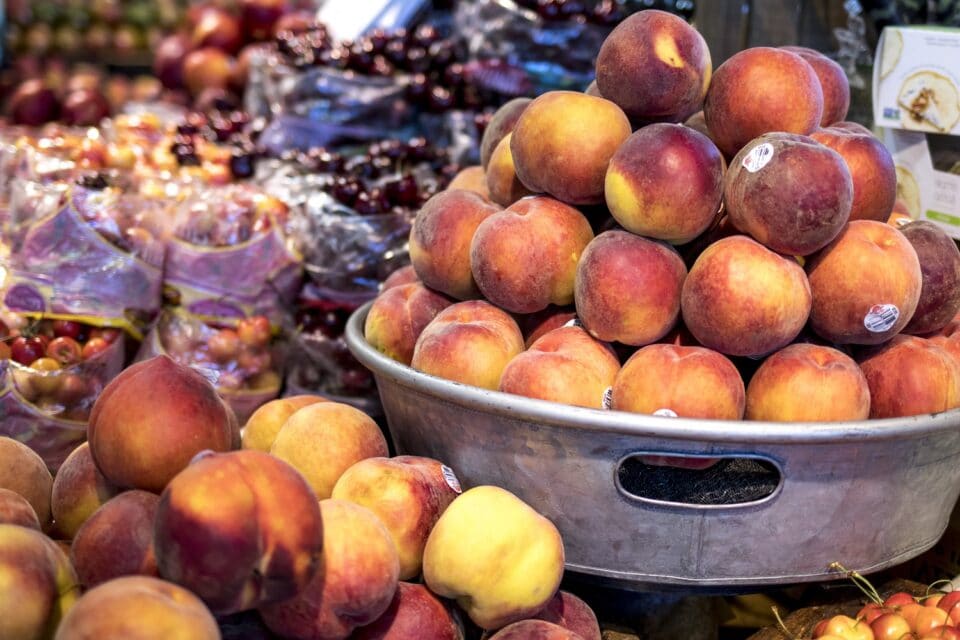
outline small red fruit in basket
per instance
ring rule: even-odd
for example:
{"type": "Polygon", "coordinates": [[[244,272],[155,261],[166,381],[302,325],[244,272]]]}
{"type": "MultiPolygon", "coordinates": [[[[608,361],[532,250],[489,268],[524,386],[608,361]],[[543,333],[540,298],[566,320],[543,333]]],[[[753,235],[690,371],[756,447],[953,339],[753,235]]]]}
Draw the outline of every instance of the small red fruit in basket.
{"type": "Polygon", "coordinates": [[[96,328],[91,330],[90,334],[90,338],[101,338],[112,344],[118,339],[121,334],[121,330],[114,328],[96,328]]]}
{"type": "Polygon", "coordinates": [[[254,376],[259,374],[268,370],[271,364],[272,359],[269,351],[249,349],[242,349],[237,357],[237,363],[247,376],[254,376]]]}
{"type": "MultiPolygon", "coordinates": [[[[925,607],[918,604],[919,608],[916,612],[916,616],[911,626],[914,632],[921,636],[926,635],[936,628],[950,624],[949,614],[945,611],[936,607],[925,607]]],[[[906,606],[912,608],[911,604],[906,606]]]]}
{"type": "Polygon", "coordinates": [[[82,358],[85,361],[95,357],[109,348],[110,344],[108,341],[100,337],[92,337],[84,345],[81,352],[82,358]]]}
{"type": "Polygon", "coordinates": [[[76,363],[80,361],[82,357],[82,349],[79,343],[75,339],[65,336],[61,336],[53,339],[48,346],[46,350],[46,356],[55,360],[65,367],[76,363]]]}
{"type": "Polygon", "coordinates": [[[956,626],[960,621],[960,590],[952,591],[944,595],[937,603],[937,607],[948,612],[951,622],[956,626]]]}
{"type": "Polygon", "coordinates": [[[237,333],[241,342],[246,345],[250,346],[259,347],[266,346],[269,342],[271,335],[271,330],[269,320],[263,316],[254,316],[240,320],[237,326],[237,333]]]}
{"type": "Polygon", "coordinates": [[[890,608],[901,607],[910,604],[917,604],[916,598],[910,594],[905,592],[897,592],[885,599],[883,605],[890,608]]]}
{"type": "Polygon", "coordinates": [[[57,400],[64,405],[69,407],[80,402],[91,395],[93,390],[93,384],[89,383],[87,378],[78,374],[72,373],[67,375],[63,376],[58,393],[57,400]]]}
{"type": "Polygon", "coordinates": [[[830,618],[823,623],[817,625],[814,630],[814,638],[820,638],[828,635],[843,638],[846,640],[874,640],[874,635],[870,625],[862,621],[843,615],[837,615],[830,618]]]}
{"type": "Polygon", "coordinates": [[[28,366],[33,362],[45,355],[45,346],[42,341],[37,336],[31,337],[19,336],[14,339],[10,345],[11,357],[17,362],[23,365],[28,366]]]}
{"type": "Polygon", "coordinates": [[[889,612],[881,615],[870,623],[870,627],[873,633],[875,640],[898,640],[911,638],[913,634],[909,624],[904,617],[896,613],[889,612]]]}
{"type": "Polygon", "coordinates": [[[52,325],[53,333],[55,337],[68,337],[77,340],[82,332],[83,328],[82,324],[74,321],[66,320],[53,320],[52,325]]]}
{"type": "Polygon", "coordinates": [[[223,363],[236,359],[240,350],[240,338],[236,330],[230,329],[222,329],[211,336],[207,343],[209,354],[216,362],[223,363]]]}
{"type": "Polygon", "coordinates": [[[856,616],[857,620],[862,620],[871,625],[875,620],[884,615],[889,613],[893,613],[892,609],[882,604],[871,602],[860,609],[856,616]]]}
{"type": "Polygon", "coordinates": [[[960,640],[960,631],[954,626],[941,626],[933,628],[933,629],[921,636],[919,640],[960,640]]]}
{"type": "MultiPolygon", "coordinates": [[[[31,384],[38,393],[45,395],[53,395],[58,392],[61,380],[59,376],[51,375],[37,375],[31,377],[31,384]]],[[[52,358],[46,357],[42,357],[30,363],[30,368],[42,374],[47,374],[61,370],[60,363],[52,358]]]]}

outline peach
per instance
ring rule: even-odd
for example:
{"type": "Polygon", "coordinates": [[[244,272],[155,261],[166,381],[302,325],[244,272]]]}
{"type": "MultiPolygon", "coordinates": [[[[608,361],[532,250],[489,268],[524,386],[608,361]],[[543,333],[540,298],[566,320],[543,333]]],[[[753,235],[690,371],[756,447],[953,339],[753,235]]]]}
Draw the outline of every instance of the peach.
{"type": "Polygon", "coordinates": [[[614,341],[636,346],[652,343],[666,335],[675,324],[680,311],[680,294],[687,271],[679,255],[670,245],[648,239],[620,230],[603,232],[592,241],[584,252],[578,266],[575,287],[575,299],[580,321],[592,336],[602,341],[614,341]]]}
{"type": "Polygon", "coordinates": [[[902,335],[894,337],[889,343],[866,351],[860,359],[860,366],[869,386],[871,397],[870,418],[890,418],[942,412],[960,407],[960,361],[944,348],[925,339],[913,336],[902,335]]]}
{"type": "Polygon", "coordinates": [[[522,113],[533,100],[529,98],[521,97],[512,99],[497,109],[483,133],[481,138],[480,149],[481,166],[487,170],[494,151],[504,137],[513,131],[522,113]]]}
{"type": "Polygon", "coordinates": [[[457,303],[441,311],[422,332],[415,346],[411,366],[418,371],[457,382],[493,390],[497,389],[501,375],[508,362],[523,350],[524,342],[518,326],[510,315],[487,302],[478,300],[457,303]]]}
{"type": "Polygon", "coordinates": [[[820,123],[823,128],[845,120],[850,104],[850,88],[846,73],[840,65],[820,52],[806,47],[794,46],[785,46],[780,48],[793,53],[804,59],[813,69],[820,83],[823,96],[823,112],[820,123]]]}
{"type": "Polygon", "coordinates": [[[173,638],[189,638],[193,640],[219,640],[221,636],[216,620],[200,599],[188,590],[156,578],[144,576],[127,576],[112,580],[86,592],[69,612],[58,629],[54,640],[76,640],[122,638],[133,640],[167,640],[173,638]]]}
{"type": "Polygon", "coordinates": [[[82,586],[87,589],[117,577],[128,575],[140,575],[157,576],[157,568],[153,545],[153,527],[160,496],[145,491],[131,490],[118,495],[96,510],[78,530],[72,544],[70,557],[82,586]]]}
{"type": "Polygon", "coordinates": [[[535,618],[556,624],[575,633],[584,640],[601,640],[601,633],[596,615],[586,602],[572,593],[565,591],[559,591],[535,618]]]}
{"type": "Polygon", "coordinates": [[[88,439],[92,456],[98,469],[112,483],[122,488],[136,488],[157,493],[202,450],[229,451],[233,446],[238,429],[235,416],[227,404],[219,397],[213,384],[192,368],[178,363],[165,354],[132,365],[106,385],[93,407],[88,424],[88,439]]]}
{"type": "Polygon", "coordinates": [[[703,347],[654,344],[640,349],[625,362],[613,383],[611,409],[644,414],[709,419],[739,420],[744,416],[745,400],[744,383],[734,364],[721,354],[703,347]]]}
{"type": "Polygon", "coordinates": [[[48,537],[34,529],[13,524],[0,524],[0,638],[15,640],[51,637],[61,620],[79,596],[76,576],[64,552],[48,537]]]}
{"type": "Polygon", "coordinates": [[[747,388],[746,401],[746,419],[782,422],[866,421],[870,413],[870,391],[865,378],[854,360],[836,349],[820,345],[798,343],[790,345],[768,357],[754,374],[747,388]]]}
{"type": "Polygon", "coordinates": [[[626,116],[616,104],[606,99],[568,91],[549,91],[536,98],[522,113],[514,129],[510,145],[517,175],[524,186],[533,192],[546,193],[564,202],[575,205],[599,203],[603,201],[604,178],[608,164],[615,151],[631,133],[631,125],[626,116]]]}
{"type": "Polygon", "coordinates": [[[938,331],[946,326],[960,310],[960,253],[955,242],[937,224],[927,221],[914,221],[898,227],[916,251],[920,264],[922,276],[922,286],[916,311],[903,331],[912,334],[923,334],[938,331]]]}
{"type": "Polygon", "coordinates": [[[431,197],[418,212],[412,224],[409,240],[410,259],[418,277],[430,288],[460,300],[475,298],[479,295],[470,266],[470,246],[475,230],[484,219],[501,209],[497,206],[487,202],[473,192],[462,190],[445,190],[431,197]]]}
{"type": "Polygon", "coordinates": [[[715,243],[706,249],[695,262],[683,284],[681,306],[684,323],[699,343],[727,355],[746,356],[764,356],[789,344],[803,329],[811,310],[811,289],[803,270],[796,260],[778,255],[746,236],[731,236],[715,243]]]}
{"type": "Polygon", "coordinates": [[[72,451],[59,468],[52,484],[51,509],[57,533],[71,540],[82,524],[100,507],[120,491],[117,487],[110,483],[96,467],[90,452],[89,444],[85,442],[72,451]]]}
{"type": "Polygon", "coordinates": [[[619,361],[611,348],[590,336],[583,328],[573,326],[558,328],[542,336],[525,351],[510,361],[504,370],[500,381],[499,390],[507,393],[568,404],[600,409],[604,408],[604,395],[611,386],[620,368],[619,361]]]}
{"type": "Polygon", "coordinates": [[[490,195],[487,185],[486,175],[484,168],[478,165],[473,165],[461,169],[451,180],[447,187],[449,189],[461,189],[474,192],[486,200],[490,200],[490,195]]]}
{"type": "Polygon", "coordinates": [[[412,358],[416,341],[423,329],[439,312],[453,303],[450,298],[427,288],[421,282],[393,287],[381,292],[374,301],[365,320],[364,333],[367,342],[376,349],[393,360],[409,365],[412,358]]]}
{"type": "Polygon", "coordinates": [[[375,514],[386,527],[396,546],[400,563],[400,580],[410,580],[420,575],[423,551],[428,535],[443,512],[461,492],[461,487],[453,471],[437,460],[414,456],[398,456],[393,458],[369,458],[352,465],[338,480],[332,492],[332,499],[345,500],[366,507],[375,514]]]}
{"type": "Polygon", "coordinates": [[[525,348],[529,348],[535,341],[547,333],[553,330],[569,324],[582,326],[577,319],[576,311],[572,305],[561,307],[551,305],[545,309],[535,313],[517,315],[516,320],[525,339],[525,348]]]}
{"type": "Polygon", "coordinates": [[[605,179],[605,196],[607,205],[614,218],[627,230],[637,234],[678,244],[689,242],[704,232],[714,220],[719,210],[722,198],[724,162],[722,156],[710,139],[688,127],[677,124],[651,124],[635,132],[617,150],[610,162],[605,179]]]}
{"type": "Polygon", "coordinates": [[[51,511],[50,505],[53,479],[46,465],[40,456],[27,446],[9,437],[0,436],[0,488],[8,489],[24,497],[33,508],[42,527],[46,527],[50,521],[51,511]]]}
{"type": "Polygon", "coordinates": [[[853,197],[850,215],[851,220],[868,219],[886,222],[893,210],[896,198],[896,172],[892,156],[885,146],[868,131],[864,133],[854,131],[852,127],[848,128],[834,126],[814,132],[810,137],[839,153],[849,169],[853,185],[853,197]]]}
{"type": "Polygon", "coordinates": [[[374,622],[358,629],[351,636],[352,640],[464,640],[464,631],[462,623],[449,605],[435,596],[424,585],[400,582],[389,608],[374,622]]]}
{"type": "Polygon", "coordinates": [[[622,21],[607,37],[600,48],[596,65],[596,79],[598,87],[603,96],[619,105],[629,117],[642,121],[670,120],[676,122],[682,121],[701,109],[711,79],[712,61],[707,43],[698,31],[681,18],[665,11],[648,10],[637,12],[622,21]]]}
{"type": "Polygon", "coordinates": [[[363,459],[389,455],[387,442],[377,423],[365,413],[348,404],[333,402],[311,404],[293,413],[282,426],[270,450],[272,455],[286,462],[301,473],[319,500],[329,498],[336,482],[349,467],[363,459]]]}
{"type": "Polygon", "coordinates": [[[812,329],[823,338],[836,344],[854,344],[875,345],[885,342],[898,333],[908,324],[917,307],[922,285],[922,273],[917,254],[905,236],[892,226],[876,221],[858,220],[850,222],[835,240],[807,263],[806,267],[813,297],[810,319],[812,329]]]}
{"type": "Polygon", "coordinates": [[[269,452],[278,433],[288,418],[301,408],[320,402],[326,402],[326,398],[316,395],[304,394],[272,400],[262,405],[251,415],[242,431],[242,448],[269,452]]]}
{"type": "Polygon", "coordinates": [[[189,589],[202,598],[214,612],[228,613],[256,607],[262,603],[290,598],[302,590],[316,572],[321,544],[321,519],[316,498],[301,475],[283,461],[259,451],[245,450],[219,454],[211,452],[199,457],[172,480],[161,495],[154,526],[154,544],[158,568],[162,577],[189,589]]]}
{"type": "Polygon", "coordinates": [[[684,125],[700,133],[709,138],[711,137],[708,129],[703,111],[700,110],[685,120],[684,125]]]}
{"type": "Polygon", "coordinates": [[[713,140],[726,155],[733,156],[748,142],[765,133],[782,132],[809,135],[819,127],[823,113],[824,99],[820,81],[811,65],[798,55],[785,50],[768,47],[753,47],[736,53],[716,69],[704,102],[704,117],[713,140]]]}
{"type": "Polygon", "coordinates": [[[488,640],[584,640],[580,635],[557,624],[542,620],[530,619],[513,623],[501,629],[491,636],[488,640]]]}
{"type": "Polygon", "coordinates": [[[702,234],[690,242],[677,248],[688,268],[692,267],[696,260],[706,249],[719,240],[735,235],[740,234],[723,210],[723,206],[721,203],[721,210],[708,229],[702,234]]]}
{"type": "Polygon", "coordinates": [[[892,212],[885,222],[898,229],[913,220],[910,214],[906,209],[906,205],[903,204],[902,200],[897,199],[892,212]]]}
{"type": "Polygon", "coordinates": [[[366,508],[343,500],[329,499],[320,501],[320,510],[323,523],[322,552],[318,571],[303,591],[291,599],[262,606],[260,610],[263,619],[270,630],[285,637],[300,640],[346,640],[356,628],[375,622],[388,608],[398,587],[399,561],[396,549],[388,531],[372,511],[366,508]]]}
{"type": "Polygon", "coordinates": [[[547,196],[533,196],[521,200],[487,218],[477,227],[471,246],[471,266],[475,282],[488,301],[508,311],[519,313],[529,313],[541,310],[551,304],[564,305],[572,303],[574,298],[574,284],[579,258],[594,236],[589,222],[577,209],[547,196]]]}
{"type": "Polygon", "coordinates": [[[40,531],[41,529],[36,513],[30,503],[21,495],[11,490],[0,488],[0,524],[10,524],[22,526],[34,529],[40,531]]]}
{"type": "Polygon", "coordinates": [[[466,491],[453,502],[442,515],[428,538],[423,561],[424,582],[432,592],[442,597],[455,599],[475,624],[485,629],[496,629],[531,616],[542,610],[558,590],[564,567],[564,550],[560,535],[553,523],[510,492],[495,486],[479,486],[466,491]]]}
{"type": "Polygon", "coordinates": [[[931,343],[941,347],[960,361],[960,336],[933,335],[926,338],[931,343]]]}
{"type": "Polygon", "coordinates": [[[769,133],[756,138],[743,147],[731,163],[724,182],[723,198],[726,212],[735,227],[776,252],[794,256],[806,256],[822,248],[835,238],[849,219],[853,198],[853,182],[845,161],[840,154],[808,137],[782,133],[769,133]]]}
{"type": "Polygon", "coordinates": [[[406,265],[395,270],[385,279],[380,288],[381,293],[392,287],[416,282],[420,282],[419,278],[416,273],[416,271],[412,265],[406,265]]]}
{"type": "Polygon", "coordinates": [[[494,150],[487,168],[486,179],[486,187],[491,201],[505,207],[528,195],[533,194],[523,184],[517,176],[510,146],[512,138],[512,133],[508,133],[498,144],[494,150]]]}

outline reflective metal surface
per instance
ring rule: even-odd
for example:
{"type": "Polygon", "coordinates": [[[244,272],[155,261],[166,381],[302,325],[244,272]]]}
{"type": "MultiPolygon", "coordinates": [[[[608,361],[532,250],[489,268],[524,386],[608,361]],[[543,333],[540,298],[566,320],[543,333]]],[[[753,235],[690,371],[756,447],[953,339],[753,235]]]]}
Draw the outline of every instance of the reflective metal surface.
{"type": "Polygon", "coordinates": [[[425,375],[383,356],[365,342],[362,329],[369,303],[351,316],[345,335],[352,353],[374,373],[397,452],[435,457],[452,467],[466,487],[495,483],[513,492],[557,524],[565,544],[568,569],[643,588],[671,586],[694,590],[801,582],[838,578],[828,567],[833,560],[865,573],[896,565],[932,547],[944,531],[960,489],[960,411],[900,419],[839,423],[779,423],[690,420],[579,408],[475,388],[425,375]],[[639,452],[672,455],[743,457],[769,461],[781,476],[775,490],[763,499],[736,505],[675,504],[635,498],[619,484],[619,464],[639,452]]]}

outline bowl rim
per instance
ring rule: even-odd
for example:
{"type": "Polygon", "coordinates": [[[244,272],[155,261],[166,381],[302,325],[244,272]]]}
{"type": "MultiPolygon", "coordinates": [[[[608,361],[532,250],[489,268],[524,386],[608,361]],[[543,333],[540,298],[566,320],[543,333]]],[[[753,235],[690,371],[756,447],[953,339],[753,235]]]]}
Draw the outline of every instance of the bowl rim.
{"type": "Polygon", "coordinates": [[[881,441],[908,438],[912,439],[960,427],[960,409],[906,417],[837,422],[800,422],[790,423],[746,420],[738,421],[665,417],[617,411],[585,408],[474,387],[423,373],[385,356],[366,341],[363,328],[367,314],[374,301],[369,301],[350,315],[344,334],[347,346],[356,358],[373,373],[377,380],[384,379],[413,391],[473,410],[513,420],[553,427],[574,428],[586,431],[683,441],[705,441],[729,444],[826,444],[858,440],[881,441]]]}

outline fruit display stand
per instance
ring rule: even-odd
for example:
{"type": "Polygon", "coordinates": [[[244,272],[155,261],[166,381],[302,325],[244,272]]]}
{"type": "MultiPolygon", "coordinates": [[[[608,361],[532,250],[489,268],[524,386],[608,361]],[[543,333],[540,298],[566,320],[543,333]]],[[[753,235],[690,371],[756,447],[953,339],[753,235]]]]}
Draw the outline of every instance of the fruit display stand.
{"type": "MultiPolygon", "coordinates": [[[[0,637],[129,638],[114,625],[207,638],[326,640],[743,640],[717,629],[755,592],[790,602],[787,609],[851,600],[810,615],[880,613],[840,582],[837,560],[896,591],[927,592],[885,582],[942,539],[960,491],[960,248],[928,221],[899,222],[893,159],[869,130],[848,120],[849,82],[838,64],[808,48],[754,46],[714,67],[706,40],[681,15],[692,3],[649,0],[665,10],[627,14],[633,0],[508,0],[441,3],[450,21],[370,30],[349,40],[305,14],[280,17],[282,0],[245,0],[236,11],[198,9],[189,29],[159,46],[157,74],[192,91],[195,113],[119,117],[87,130],[14,128],[1,133],[4,243],[18,262],[3,271],[3,302],[23,312],[0,319],[0,575],[0,637]],[[115,367],[80,392],[77,379],[99,348],[115,367]],[[43,418],[65,407],[75,423],[66,444],[43,418]],[[97,280],[102,263],[137,266],[114,287],[97,280]],[[235,107],[250,63],[252,115],[235,107]],[[116,328],[81,326],[64,313],[116,328]],[[258,41],[238,55],[244,34],[258,41]]],[[[847,636],[870,622],[805,625],[794,615],[784,635],[849,640],[904,640],[904,635],[847,636]]],[[[937,640],[960,640],[944,623],[953,613],[933,600],[894,593],[890,607],[924,608],[923,628],[942,622],[937,640]]]]}

